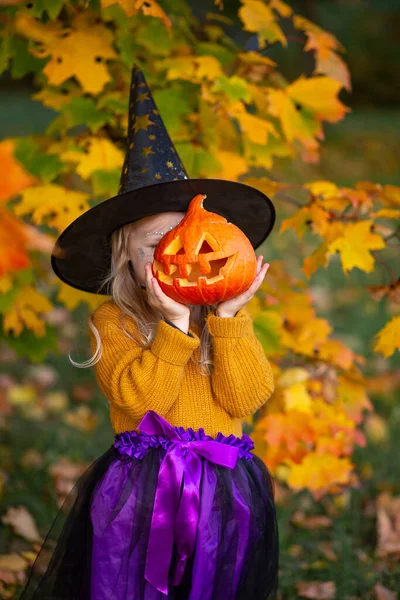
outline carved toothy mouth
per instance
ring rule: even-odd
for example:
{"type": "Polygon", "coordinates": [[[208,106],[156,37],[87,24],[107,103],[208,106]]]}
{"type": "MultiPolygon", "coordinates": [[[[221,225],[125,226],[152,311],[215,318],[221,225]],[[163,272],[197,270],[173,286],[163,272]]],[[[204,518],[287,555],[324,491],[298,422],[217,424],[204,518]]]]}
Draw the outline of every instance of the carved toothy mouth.
{"type": "MultiPolygon", "coordinates": [[[[228,257],[212,259],[209,254],[202,254],[197,257],[197,261],[192,263],[168,264],[164,267],[159,261],[154,261],[154,267],[157,273],[159,280],[169,285],[174,285],[178,284],[181,287],[197,286],[199,281],[202,280],[208,285],[215,283],[220,280],[224,279],[229,272],[235,261],[236,253],[228,257]]],[[[211,254],[215,256],[215,251],[211,254]]]]}

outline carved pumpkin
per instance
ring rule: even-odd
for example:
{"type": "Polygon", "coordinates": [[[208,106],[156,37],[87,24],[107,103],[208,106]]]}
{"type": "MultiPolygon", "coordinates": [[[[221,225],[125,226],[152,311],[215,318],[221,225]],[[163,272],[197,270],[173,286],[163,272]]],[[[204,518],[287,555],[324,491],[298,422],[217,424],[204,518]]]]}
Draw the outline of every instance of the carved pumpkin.
{"type": "Polygon", "coordinates": [[[256,274],[256,257],[250,241],[240,229],[220,215],[210,212],[203,208],[204,195],[198,195],[193,198],[183,219],[175,228],[164,235],[155,249],[153,267],[153,273],[166,295],[183,304],[199,304],[204,305],[215,304],[234,297],[249,288],[256,274]]]}

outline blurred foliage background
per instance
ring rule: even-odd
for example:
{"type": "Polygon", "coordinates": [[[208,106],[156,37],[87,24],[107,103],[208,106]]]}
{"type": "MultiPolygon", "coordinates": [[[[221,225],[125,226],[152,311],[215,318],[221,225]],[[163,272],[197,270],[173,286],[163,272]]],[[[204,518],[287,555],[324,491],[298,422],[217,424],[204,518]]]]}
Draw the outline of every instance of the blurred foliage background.
{"type": "MultiPolygon", "coordinates": [[[[399,496],[400,432],[400,363],[398,351],[387,359],[373,352],[371,340],[391,316],[385,303],[372,300],[364,285],[383,285],[387,274],[384,266],[369,274],[354,269],[348,278],[334,260],[326,270],[318,269],[309,285],[318,315],[331,323],[336,337],[367,359],[364,372],[376,383],[369,388],[375,411],[363,423],[368,445],[356,449],[353,456],[361,482],[338,496],[326,496],[318,502],[305,490],[295,493],[279,485],[278,502],[281,545],[281,573],[280,598],[290,600],[300,597],[317,598],[396,600],[400,583],[400,529],[389,517],[400,513],[399,496]],[[395,551],[382,551],[382,539],[389,539],[395,551]]],[[[17,358],[12,346],[1,346],[0,405],[0,497],[3,522],[0,539],[1,556],[17,555],[29,562],[35,556],[27,541],[37,548],[59,505],[85,466],[106,450],[114,438],[108,419],[108,403],[96,386],[93,371],[76,369],[68,362],[68,351],[79,362],[89,356],[87,333],[88,306],[82,304],[72,312],[59,305],[50,316],[60,332],[52,353],[42,352],[36,340],[27,333],[17,343],[31,345],[35,360],[17,358]],[[10,381],[16,386],[10,401],[10,381]],[[9,512],[13,507],[22,507],[22,512],[9,512]]],[[[399,160],[400,150],[400,47],[397,40],[400,23],[400,12],[397,0],[309,0],[289,3],[293,10],[334,34],[347,50],[345,57],[352,77],[352,91],[342,90],[340,99],[353,110],[339,123],[324,126],[325,135],[319,164],[304,163],[300,158],[275,160],[270,179],[298,184],[314,180],[330,180],[343,187],[365,180],[400,186],[399,160]]],[[[30,75],[15,80],[7,70],[0,79],[0,138],[42,134],[56,113],[30,98],[35,90],[30,75]]],[[[300,265],[315,245],[311,233],[300,240],[291,230],[279,235],[280,223],[294,212],[289,203],[278,202],[277,225],[262,251],[271,264],[280,259],[291,274],[304,280],[300,265]]],[[[268,50],[268,57],[276,61],[289,81],[300,73],[311,74],[313,68],[312,53],[304,54],[294,32],[286,31],[289,41],[288,49],[275,44],[268,50]]],[[[23,582],[27,565],[0,560],[2,591],[5,598],[18,597],[18,585],[23,582]]],[[[230,35],[247,50],[256,49],[254,37],[243,29],[237,16],[239,2],[224,1],[224,14],[233,20],[230,35]]],[[[216,9],[211,1],[190,0],[190,5],[199,19],[216,9]]],[[[395,271],[400,256],[396,256],[389,267],[395,271]]]]}

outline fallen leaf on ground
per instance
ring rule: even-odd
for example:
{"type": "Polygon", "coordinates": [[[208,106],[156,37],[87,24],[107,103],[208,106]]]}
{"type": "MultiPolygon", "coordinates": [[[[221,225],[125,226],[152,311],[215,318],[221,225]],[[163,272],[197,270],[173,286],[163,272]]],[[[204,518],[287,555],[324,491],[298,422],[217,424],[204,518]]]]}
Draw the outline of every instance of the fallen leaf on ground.
{"type": "Polygon", "coordinates": [[[296,583],[296,587],[298,595],[305,598],[309,598],[317,600],[329,600],[335,598],[336,590],[335,583],[331,581],[327,582],[313,581],[300,581],[296,583]]]}
{"type": "Polygon", "coordinates": [[[2,522],[7,525],[8,525],[13,529],[15,533],[30,541],[37,541],[41,539],[40,535],[33,517],[24,506],[19,506],[17,507],[10,507],[6,513],[2,517],[2,522]]]}

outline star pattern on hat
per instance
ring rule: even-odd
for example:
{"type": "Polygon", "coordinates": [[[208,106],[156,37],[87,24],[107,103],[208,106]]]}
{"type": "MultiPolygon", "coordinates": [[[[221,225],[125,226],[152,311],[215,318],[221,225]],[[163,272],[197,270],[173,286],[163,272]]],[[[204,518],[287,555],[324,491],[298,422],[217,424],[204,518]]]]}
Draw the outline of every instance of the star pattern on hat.
{"type": "Polygon", "coordinates": [[[148,146],[150,147],[143,147],[142,150],[142,156],[146,156],[146,157],[150,155],[151,154],[155,154],[153,150],[152,151],[152,146],[148,146]]]}
{"type": "Polygon", "coordinates": [[[134,129],[136,133],[141,130],[147,131],[149,125],[154,125],[155,123],[149,120],[150,115],[146,114],[147,115],[140,116],[136,116],[136,118],[133,125],[133,129],[134,129]]]}
{"type": "Polygon", "coordinates": [[[144,101],[149,99],[149,92],[147,91],[148,92],[144,92],[138,95],[137,100],[139,102],[144,102],[144,101]]]}
{"type": "Polygon", "coordinates": [[[121,176],[119,194],[157,183],[183,179],[187,179],[187,175],[185,170],[170,138],[167,130],[147,84],[143,72],[137,67],[133,67],[129,104],[129,119],[127,148],[125,161],[121,176]]]}

